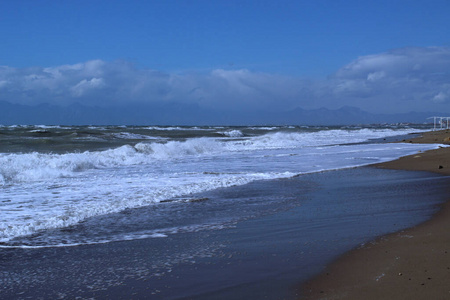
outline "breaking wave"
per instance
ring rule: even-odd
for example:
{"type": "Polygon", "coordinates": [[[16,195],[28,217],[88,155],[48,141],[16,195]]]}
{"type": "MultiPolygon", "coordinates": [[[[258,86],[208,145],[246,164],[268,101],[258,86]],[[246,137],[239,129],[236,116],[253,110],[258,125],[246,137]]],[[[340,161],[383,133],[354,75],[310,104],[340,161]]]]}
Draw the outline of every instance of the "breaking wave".
{"type": "MultiPolygon", "coordinates": [[[[276,132],[254,137],[224,141],[220,139],[202,137],[188,139],[184,141],[148,142],[141,142],[134,145],[124,145],[117,148],[100,151],[88,151],[79,153],[51,154],[33,152],[29,153],[0,154],[0,185],[10,184],[16,182],[36,181],[62,177],[71,177],[85,170],[147,164],[162,160],[184,159],[190,157],[197,157],[219,155],[227,153],[274,149],[287,149],[318,146],[325,146],[348,143],[356,143],[391,135],[398,135],[397,131],[387,129],[383,130],[362,129],[356,131],[334,130],[327,130],[315,132],[276,132]]],[[[230,137],[243,137],[242,131],[233,130],[222,133],[230,137]]]]}

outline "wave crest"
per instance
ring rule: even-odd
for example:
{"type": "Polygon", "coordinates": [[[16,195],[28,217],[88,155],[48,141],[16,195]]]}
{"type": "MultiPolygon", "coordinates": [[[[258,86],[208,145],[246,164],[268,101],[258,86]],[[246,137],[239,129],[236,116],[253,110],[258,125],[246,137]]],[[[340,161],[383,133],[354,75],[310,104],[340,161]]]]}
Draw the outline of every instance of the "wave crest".
{"type": "MultiPolygon", "coordinates": [[[[37,153],[5,154],[0,154],[0,184],[4,185],[10,183],[43,180],[61,177],[70,177],[86,170],[101,168],[112,168],[122,166],[149,164],[157,160],[187,159],[191,157],[222,155],[232,152],[238,152],[255,151],[269,149],[289,149],[303,147],[322,146],[362,142],[369,139],[398,134],[395,130],[378,130],[362,129],[360,130],[326,130],[315,132],[282,132],[268,133],[264,135],[227,141],[219,139],[204,137],[187,139],[182,141],[174,140],[163,142],[141,142],[134,145],[124,145],[117,148],[101,151],[88,151],[80,153],[52,154],[37,153]]],[[[232,130],[225,133],[231,137],[241,136],[242,132],[238,130],[232,130]]]]}

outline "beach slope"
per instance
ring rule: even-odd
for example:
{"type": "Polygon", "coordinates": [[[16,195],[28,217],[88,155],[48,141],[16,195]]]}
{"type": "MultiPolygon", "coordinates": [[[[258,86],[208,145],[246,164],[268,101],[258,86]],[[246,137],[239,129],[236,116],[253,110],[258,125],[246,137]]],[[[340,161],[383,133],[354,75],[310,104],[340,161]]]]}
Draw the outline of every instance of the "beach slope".
{"type": "MultiPolygon", "coordinates": [[[[446,203],[442,208],[432,219],[416,227],[382,237],[348,253],[332,264],[320,275],[302,286],[302,299],[450,299],[450,203],[446,203]]],[[[443,147],[438,149],[401,158],[397,160],[374,166],[381,168],[434,172],[450,176],[450,148],[443,147]]],[[[420,143],[434,143],[449,144],[450,138],[450,130],[423,133],[419,138],[403,140],[403,142],[420,143]]]]}

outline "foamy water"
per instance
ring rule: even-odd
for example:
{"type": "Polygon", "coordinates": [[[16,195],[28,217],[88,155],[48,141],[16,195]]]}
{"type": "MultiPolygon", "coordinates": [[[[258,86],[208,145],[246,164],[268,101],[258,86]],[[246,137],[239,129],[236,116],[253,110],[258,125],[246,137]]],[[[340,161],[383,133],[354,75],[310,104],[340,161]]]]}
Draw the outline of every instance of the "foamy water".
{"type": "Polygon", "coordinates": [[[196,194],[216,189],[245,184],[257,180],[266,180],[290,177],[301,174],[360,166],[389,160],[421,151],[437,148],[439,145],[424,145],[404,143],[384,143],[367,141],[421,131],[414,128],[365,128],[361,129],[277,127],[244,127],[240,128],[210,127],[52,127],[15,126],[1,128],[3,144],[0,155],[0,240],[2,247],[9,247],[75,245],[82,243],[95,243],[151,237],[163,237],[180,230],[199,230],[224,227],[227,217],[187,226],[175,224],[123,232],[104,234],[90,230],[88,235],[65,236],[53,239],[52,230],[76,226],[91,219],[118,213],[131,209],[159,205],[170,200],[192,197],[196,194]]]}

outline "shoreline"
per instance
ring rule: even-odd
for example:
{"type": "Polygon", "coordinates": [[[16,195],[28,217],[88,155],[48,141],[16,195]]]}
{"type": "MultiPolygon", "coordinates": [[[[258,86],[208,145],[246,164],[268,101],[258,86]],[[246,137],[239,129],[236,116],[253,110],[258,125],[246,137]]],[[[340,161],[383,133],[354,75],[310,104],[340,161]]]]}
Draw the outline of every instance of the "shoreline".
{"type": "MultiPolygon", "coordinates": [[[[302,285],[301,290],[302,299],[445,299],[450,298],[450,286],[448,282],[450,275],[450,234],[448,230],[450,226],[450,201],[447,201],[431,219],[414,227],[384,236],[348,252],[327,267],[322,273],[302,285]]],[[[437,149],[419,153],[388,162],[372,165],[377,168],[432,172],[450,177],[450,147],[437,149]]],[[[404,140],[401,142],[450,144],[450,129],[422,133],[419,137],[404,140]]]]}
{"type": "MultiPolygon", "coordinates": [[[[359,245],[368,244],[378,237],[402,230],[426,221],[434,215],[447,196],[450,178],[431,173],[390,170],[365,166],[309,174],[280,180],[261,180],[242,185],[195,194],[183,201],[170,201],[161,205],[144,207],[89,220],[78,226],[36,237],[37,241],[55,237],[60,240],[65,234],[83,237],[86,232],[102,232],[103,228],[121,229],[124,224],[126,233],[155,229],[150,224],[150,219],[158,221],[157,229],[174,228],[169,234],[152,238],[134,239],[98,244],[86,244],[73,247],[46,247],[35,249],[20,248],[0,249],[0,293],[3,299],[47,298],[144,299],[295,299],[300,296],[298,286],[321,272],[327,266],[359,245]],[[144,226],[132,227],[136,222],[144,226]]],[[[403,134],[390,142],[410,137],[403,134]]]]}
{"type": "MultiPolygon", "coordinates": [[[[110,243],[34,249],[0,249],[0,291],[2,299],[53,298],[141,299],[294,299],[298,296],[296,287],[318,273],[329,263],[358,245],[369,242],[377,237],[410,227],[426,220],[437,211],[436,207],[442,203],[444,193],[440,192],[448,186],[449,180],[436,174],[386,170],[368,167],[358,167],[328,172],[322,172],[281,180],[257,181],[246,185],[214,191],[200,195],[206,201],[165,203],[166,209],[192,217],[210,211],[203,220],[223,209],[224,202],[230,199],[229,204],[241,210],[250,210],[254,215],[219,229],[180,232],[163,237],[138,239],[110,243]]],[[[157,210],[151,207],[130,211],[120,217],[163,214],[165,209],[161,206],[157,210]]],[[[97,228],[101,228],[111,223],[95,222],[97,228]]]]}

